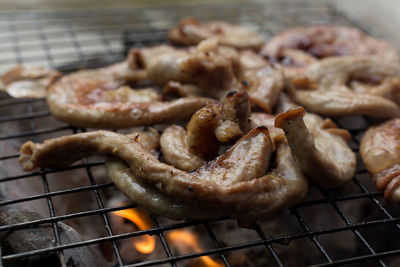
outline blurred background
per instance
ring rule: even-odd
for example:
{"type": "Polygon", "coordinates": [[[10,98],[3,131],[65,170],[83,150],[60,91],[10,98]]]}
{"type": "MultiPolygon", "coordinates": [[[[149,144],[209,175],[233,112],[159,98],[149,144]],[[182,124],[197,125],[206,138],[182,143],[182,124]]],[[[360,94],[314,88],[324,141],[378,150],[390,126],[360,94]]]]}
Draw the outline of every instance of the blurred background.
{"type": "MultiPolygon", "coordinates": [[[[133,7],[158,6],[165,5],[200,5],[216,3],[232,3],[236,2],[240,3],[251,2],[275,2],[278,0],[244,0],[240,1],[232,0],[130,0],[115,0],[111,1],[105,0],[67,0],[63,1],[51,0],[0,0],[0,10],[5,10],[16,9],[20,10],[47,9],[62,9],[97,8],[110,8],[133,7]]],[[[329,2],[339,10],[358,22],[372,24],[380,31],[382,31],[384,36],[398,47],[400,47],[400,36],[396,31],[400,23],[400,1],[396,0],[311,0],[306,2],[329,2]]],[[[287,2],[296,2],[296,0],[286,1],[287,2]]]]}

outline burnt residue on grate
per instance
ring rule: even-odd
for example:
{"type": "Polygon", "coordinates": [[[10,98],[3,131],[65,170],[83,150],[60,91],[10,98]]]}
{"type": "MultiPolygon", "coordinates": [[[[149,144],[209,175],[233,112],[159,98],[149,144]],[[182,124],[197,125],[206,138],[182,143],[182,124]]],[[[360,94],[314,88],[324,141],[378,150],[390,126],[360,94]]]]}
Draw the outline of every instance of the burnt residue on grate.
{"type": "MultiPolygon", "coordinates": [[[[51,117],[44,100],[16,100],[0,94],[0,193],[4,196],[0,201],[0,266],[30,265],[49,263],[53,266],[197,266],[294,266],[309,265],[398,266],[400,261],[400,225],[399,210],[383,201],[382,193],[375,191],[375,186],[358,157],[357,173],[351,182],[338,189],[325,189],[313,186],[305,201],[269,219],[256,222],[250,229],[238,227],[236,221],[223,218],[211,221],[172,221],[148,213],[146,226],[118,216],[120,211],[134,212],[136,208],[114,186],[106,176],[102,158],[86,159],[66,168],[24,173],[18,163],[20,145],[28,140],[43,141],[49,138],[86,131],[57,121],[51,117]],[[197,249],[174,237],[178,232],[197,240],[197,249]],[[144,253],[136,248],[139,242],[154,245],[154,252],[144,253]]],[[[269,1],[265,3],[190,5],[119,9],[95,9],[49,12],[0,12],[0,47],[0,72],[18,63],[44,65],[60,69],[64,73],[84,68],[97,68],[123,59],[129,48],[154,45],[165,43],[167,30],[178,23],[180,19],[189,15],[201,21],[220,20],[241,24],[257,30],[267,38],[289,27],[313,24],[329,24],[352,25],[352,23],[323,1],[269,1]]],[[[357,152],[360,138],[370,122],[360,117],[334,120],[338,125],[352,132],[351,148],[357,152]]]]}

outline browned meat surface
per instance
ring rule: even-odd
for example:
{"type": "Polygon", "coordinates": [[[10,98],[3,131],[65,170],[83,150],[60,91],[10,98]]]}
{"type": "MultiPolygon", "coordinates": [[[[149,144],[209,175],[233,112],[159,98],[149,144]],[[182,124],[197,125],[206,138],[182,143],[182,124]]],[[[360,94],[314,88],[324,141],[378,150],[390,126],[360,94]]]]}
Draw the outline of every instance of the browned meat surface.
{"type": "Polygon", "coordinates": [[[248,95],[243,92],[231,92],[227,94],[224,103],[210,105],[199,110],[193,115],[187,126],[187,143],[190,150],[192,152],[200,157],[208,160],[215,157],[219,149],[219,144],[228,142],[235,141],[249,131],[250,127],[249,119],[250,113],[250,105],[248,95]]]}
{"type": "MultiPolygon", "coordinates": [[[[189,173],[163,163],[147,151],[135,138],[117,133],[102,131],[84,133],[48,140],[41,144],[28,142],[22,146],[20,161],[25,171],[41,167],[49,167],[54,168],[68,165],[83,157],[95,154],[104,155],[111,155],[125,161],[130,167],[130,171],[134,177],[145,183],[154,185],[162,192],[180,203],[197,203],[206,209],[206,213],[186,214],[181,213],[180,205],[172,205],[167,216],[175,217],[196,218],[215,217],[212,215],[237,217],[249,220],[259,218],[300,201],[307,191],[308,186],[306,180],[292,158],[288,146],[283,143],[278,146],[274,169],[266,174],[272,151],[271,143],[267,128],[255,128],[236,142],[227,152],[193,172],[189,173]]],[[[130,176],[116,175],[117,179],[122,179],[126,182],[132,182],[130,176]]],[[[151,199],[147,198],[151,203],[147,205],[148,209],[154,204],[151,199]]]]}
{"type": "Polygon", "coordinates": [[[279,128],[275,127],[275,115],[258,112],[255,112],[250,115],[251,128],[262,127],[267,127],[269,131],[269,134],[273,144],[280,143],[278,142],[285,139],[285,135],[283,130],[279,128]]]}
{"type": "Polygon", "coordinates": [[[189,117],[196,111],[202,107],[213,102],[210,98],[194,97],[182,98],[175,100],[166,102],[161,100],[159,93],[153,89],[145,89],[135,90],[125,85],[130,82],[134,82],[142,78],[142,74],[134,72],[137,71],[130,68],[128,62],[124,62],[99,69],[78,71],[65,76],[60,79],[49,88],[47,96],[47,102],[52,115],[58,119],[76,126],[96,128],[128,128],[136,126],[147,125],[158,123],[167,123],[181,120],[189,117]]]}
{"type": "Polygon", "coordinates": [[[157,130],[151,127],[148,127],[145,131],[137,129],[133,130],[127,137],[131,137],[132,138],[137,142],[148,152],[157,157],[159,153],[160,141],[160,135],[157,130]]]}
{"type": "Polygon", "coordinates": [[[368,129],[362,138],[360,146],[360,153],[363,161],[367,169],[371,174],[377,186],[377,190],[385,190],[384,196],[388,201],[399,202],[400,200],[400,119],[393,119],[368,129]]]}
{"type": "Polygon", "coordinates": [[[45,98],[48,86],[52,84],[52,83],[62,75],[58,71],[52,70],[45,67],[35,66],[28,66],[18,65],[13,68],[9,70],[1,76],[0,81],[0,90],[6,91],[9,95],[15,98],[45,98]]]}
{"type": "Polygon", "coordinates": [[[278,101],[274,109],[274,113],[277,114],[287,111],[290,109],[294,109],[299,107],[299,105],[294,102],[285,92],[282,92],[279,97],[278,101]]]}
{"type": "Polygon", "coordinates": [[[394,47],[382,40],[379,40],[367,35],[356,28],[350,27],[323,25],[325,26],[319,26],[297,27],[284,31],[273,38],[262,48],[262,53],[272,57],[279,58],[280,53],[284,50],[289,48],[302,50],[317,58],[322,58],[336,56],[361,55],[374,55],[378,56],[382,59],[392,61],[399,61],[399,55],[394,47]]]}
{"type": "Polygon", "coordinates": [[[239,61],[242,69],[242,73],[239,79],[240,84],[239,88],[245,91],[249,94],[251,103],[261,108],[266,112],[271,113],[274,106],[275,105],[284,86],[284,70],[279,66],[270,64],[270,62],[260,55],[251,50],[244,50],[239,52],[239,61]]]}
{"type": "Polygon", "coordinates": [[[290,147],[293,155],[301,170],[314,182],[320,185],[329,187],[342,185],[354,176],[356,164],[356,157],[354,152],[350,148],[347,143],[350,138],[350,134],[347,130],[340,129],[330,120],[324,120],[319,116],[312,114],[306,114],[302,107],[282,113],[277,116],[275,122],[276,126],[283,129],[290,147]]]}
{"type": "Polygon", "coordinates": [[[264,57],[252,50],[243,50],[239,52],[239,60],[242,68],[246,70],[259,69],[270,65],[270,62],[264,57]]]}
{"type": "Polygon", "coordinates": [[[269,59],[273,63],[277,63],[281,65],[283,69],[286,80],[296,77],[303,74],[307,67],[313,63],[317,62],[317,59],[311,55],[301,50],[297,49],[291,49],[287,48],[289,49],[284,49],[280,51],[278,55],[274,56],[270,56],[266,54],[263,56],[269,59]]]}
{"type": "Polygon", "coordinates": [[[262,46],[264,42],[262,37],[256,33],[244,27],[223,22],[217,22],[201,23],[192,18],[183,19],[178,26],[170,31],[168,37],[173,44],[184,45],[188,46],[191,45],[195,45],[206,39],[212,37],[217,38],[219,43],[227,46],[231,46],[240,49],[250,48],[251,49],[258,49],[262,46]]]}
{"type": "Polygon", "coordinates": [[[216,218],[226,216],[226,212],[224,210],[216,209],[210,209],[210,205],[191,203],[176,199],[172,196],[167,195],[158,189],[154,184],[150,184],[142,181],[135,176],[130,169],[128,164],[123,160],[113,157],[108,157],[106,161],[106,167],[110,178],[115,184],[128,198],[132,200],[138,205],[154,213],[174,219],[183,219],[187,218],[194,219],[201,219],[216,218]]]}
{"type": "Polygon", "coordinates": [[[400,65],[396,63],[386,62],[375,57],[367,56],[350,56],[344,57],[328,58],[315,63],[308,67],[303,76],[292,79],[290,86],[290,93],[294,100],[308,109],[317,113],[329,116],[356,115],[366,115],[380,119],[396,117],[400,116],[399,98],[400,82],[400,65]]]}
{"type": "MultiPolygon", "coordinates": [[[[161,151],[163,155],[163,159],[169,164],[178,168],[185,171],[192,171],[199,168],[204,165],[205,165],[206,161],[201,157],[190,151],[187,141],[187,134],[186,130],[182,127],[177,125],[172,125],[163,131],[160,141],[161,151]]],[[[205,144],[206,146],[209,144],[205,144]]]]}
{"type": "Polygon", "coordinates": [[[202,42],[196,47],[188,49],[166,48],[159,49],[157,53],[152,52],[155,48],[146,48],[135,51],[136,58],[144,58],[144,66],[151,81],[162,87],[166,85],[170,82],[178,82],[182,84],[191,84],[201,88],[201,95],[211,97],[217,99],[221,98],[227,91],[235,89],[237,83],[236,78],[240,70],[240,66],[237,51],[231,48],[219,46],[216,39],[209,39],[202,42]]]}
{"type": "MultiPolygon", "coordinates": [[[[191,48],[187,50],[177,49],[170,51],[166,48],[164,53],[159,53],[147,60],[146,69],[149,78],[158,85],[164,87],[163,92],[164,96],[170,95],[187,96],[201,96],[210,97],[218,100],[223,98],[227,92],[232,90],[245,91],[250,95],[250,100],[252,104],[259,107],[270,113],[283,87],[284,79],[282,69],[278,66],[272,66],[261,57],[247,50],[243,53],[239,53],[234,49],[220,45],[216,39],[208,39],[203,41],[195,48],[191,48]],[[257,64],[253,59],[257,57],[259,61],[257,64]]],[[[140,49],[136,53],[140,59],[140,49]]],[[[143,53],[146,54],[146,48],[143,53]]]]}
{"type": "Polygon", "coordinates": [[[241,90],[246,91],[249,95],[251,103],[267,112],[267,113],[271,113],[274,106],[278,100],[280,94],[284,86],[284,78],[282,69],[278,66],[269,65],[260,69],[246,70],[243,75],[239,79],[241,83],[241,90]]]}

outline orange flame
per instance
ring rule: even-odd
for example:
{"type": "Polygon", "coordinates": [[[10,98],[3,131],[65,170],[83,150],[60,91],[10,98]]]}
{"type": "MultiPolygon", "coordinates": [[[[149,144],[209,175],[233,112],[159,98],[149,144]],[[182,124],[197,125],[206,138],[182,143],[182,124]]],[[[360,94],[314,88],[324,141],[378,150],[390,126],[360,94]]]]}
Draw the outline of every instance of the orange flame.
{"type": "MultiPolygon", "coordinates": [[[[112,213],[116,215],[124,218],[132,222],[137,226],[139,230],[144,230],[153,228],[151,220],[149,216],[145,210],[138,208],[134,209],[119,210],[112,213]]],[[[148,235],[139,236],[140,240],[135,240],[133,244],[136,249],[140,252],[144,254],[149,254],[154,250],[155,246],[155,237],[148,235]]]]}
{"type": "MultiPolygon", "coordinates": [[[[199,245],[199,243],[196,235],[185,230],[179,229],[180,230],[175,230],[171,232],[167,235],[167,238],[174,242],[179,247],[181,251],[185,253],[189,253],[191,249],[195,252],[200,252],[202,251],[199,245]]],[[[208,256],[202,256],[200,258],[203,264],[202,263],[203,266],[212,267],[220,267],[224,266],[223,264],[213,260],[213,259],[208,256]]]]}

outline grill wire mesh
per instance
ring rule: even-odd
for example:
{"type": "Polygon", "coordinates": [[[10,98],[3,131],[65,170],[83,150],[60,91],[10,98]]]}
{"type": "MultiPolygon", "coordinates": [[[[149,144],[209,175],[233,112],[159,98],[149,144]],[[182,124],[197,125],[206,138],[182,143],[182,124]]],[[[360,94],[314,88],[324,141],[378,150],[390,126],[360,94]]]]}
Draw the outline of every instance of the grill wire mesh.
{"type": "MultiPolygon", "coordinates": [[[[313,188],[319,197],[309,198],[287,211],[298,226],[297,231],[272,237],[256,222],[253,228],[258,237],[254,240],[228,245],[221,244],[218,231],[213,230],[212,223],[230,220],[175,222],[162,226],[157,216],[151,216],[154,227],[152,229],[114,235],[110,223],[109,214],[114,211],[135,207],[132,203],[119,207],[105,207],[100,191],[105,188],[114,187],[113,183],[98,183],[92,169],[105,164],[102,160],[85,160],[79,164],[56,170],[44,170],[27,173],[17,170],[12,175],[8,173],[0,178],[0,184],[18,180],[41,178],[43,185],[43,193],[16,199],[0,200],[0,207],[38,200],[46,200],[50,216],[39,220],[0,226],[0,233],[13,230],[48,224],[52,225],[56,242],[55,246],[11,255],[0,252],[0,267],[11,260],[55,251],[62,257],[63,252],[72,248],[107,242],[111,243],[117,266],[153,266],[161,264],[168,266],[181,266],[181,261],[206,255],[213,255],[221,260],[225,266],[231,266],[230,253],[263,247],[265,256],[271,257],[277,266],[285,266],[285,259],[276,251],[276,246],[283,246],[300,239],[308,239],[312,244],[312,248],[320,254],[320,261],[309,263],[320,266],[343,264],[385,266],[400,254],[400,246],[381,247],[387,241],[383,237],[375,241],[362,234],[366,228],[378,231],[383,228],[391,229],[393,239],[397,239],[400,231],[400,218],[396,216],[397,210],[383,202],[382,192],[376,192],[370,178],[358,157],[358,166],[355,178],[345,187],[349,190],[313,188]],[[107,230],[107,235],[93,239],[67,244],[61,244],[57,223],[84,216],[100,216],[107,230]],[[135,263],[123,262],[117,241],[146,234],[155,235],[166,253],[159,258],[135,263]],[[165,237],[165,232],[193,226],[202,227],[213,246],[201,252],[176,255],[165,237]],[[78,192],[93,193],[97,205],[96,209],[61,215],[56,214],[53,199],[57,197],[78,192]],[[78,169],[84,170],[90,185],[54,191],[49,187],[48,176],[54,174],[78,169]],[[333,256],[329,246],[333,236],[342,233],[352,234],[361,248],[359,254],[343,257],[333,256]],[[320,217],[325,216],[324,210],[332,210],[340,219],[341,223],[336,225],[314,225],[301,210],[312,208],[323,207],[320,217]],[[371,218],[367,216],[360,221],[353,220],[350,212],[342,208],[344,204],[353,202],[352,209],[359,209],[358,200],[366,201],[378,215],[371,218]]],[[[166,42],[166,32],[182,18],[190,15],[202,21],[223,20],[244,25],[256,30],[268,38],[284,29],[298,25],[323,24],[354,25],[331,6],[321,1],[274,2],[245,4],[236,3],[170,6],[142,8],[106,9],[93,9],[56,12],[0,12],[0,72],[18,63],[53,67],[65,72],[83,68],[97,67],[123,59],[128,47],[154,45],[166,42]]],[[[44,100],[23,100],[11,99],[4,94],[0,96],[0,143],[25,140],[42,141],[49,135],[53,137],[85,131],[59,122],[55,126],[47,124],[51,117],[44,100]],[[23,122],[28,123],[29,127],[22,129],[13,126],[23,122]]],[[[358,153],[359,140],[369,122],[364,118],[360,124],[353,124],[343,119],[335,121],[340,126],[349,129],[352,134],[351,147],[358,153]]],[[[0,151],[0,169],[8,164],[17,162],[19,155],[17,146],[14,152],[7,153],[0,151]]],[[[364,28],[369,33],[374,29],[364,28]]]]}

